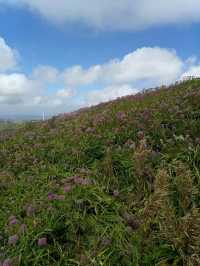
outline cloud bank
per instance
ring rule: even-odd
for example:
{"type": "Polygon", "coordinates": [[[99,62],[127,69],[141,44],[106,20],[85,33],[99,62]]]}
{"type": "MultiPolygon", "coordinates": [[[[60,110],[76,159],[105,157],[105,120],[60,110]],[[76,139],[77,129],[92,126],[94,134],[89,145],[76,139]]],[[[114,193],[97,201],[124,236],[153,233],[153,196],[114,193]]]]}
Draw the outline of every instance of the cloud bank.
{"type": "Polygon", "coordinates": [[[28,8],[31,10],[40,14],[49,20],[55,23],[66,23],[70,22],[80,23],[95,29],[104,30],[138,30],[158,25],[200,22],[200,0],[129,0],[119,0],[115,1],[111,0],[61,0],[54,1],[44,0],[0,0],[0,4],[10,4],[28,8]]]}
{"type": "Polygon", "coordinates": [[[141,89],[171,83],[186,76],[200,76],[200,65],[197,58],[192,57],[185,61],[180,58],[174,50],[157,47],[142,47],[126,55],[122,58],[113,59],[101,65],[93,65],[88,68],[84,68],[80,65],[73,66],[60,70],[53,66],[46,66],[40,65],[35,67],[29,75],[16,70],[19,64],[16,50],[11,48],[4,39],[0,37],[0,112],[5,113],[14,110],[26,113],[37,113],[45,110],[49,113],[53,113],[64,112],[84,106],[88,106],[138,92],[141,89]]]}

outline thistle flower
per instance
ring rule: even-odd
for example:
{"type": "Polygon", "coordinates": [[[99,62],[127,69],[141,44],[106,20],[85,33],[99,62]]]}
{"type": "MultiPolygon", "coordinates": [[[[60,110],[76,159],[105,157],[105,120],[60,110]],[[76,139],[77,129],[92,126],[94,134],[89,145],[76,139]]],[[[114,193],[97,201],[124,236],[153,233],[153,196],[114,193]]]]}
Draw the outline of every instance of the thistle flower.
{"type": "Polygon", "coordinates": [[[19,231],[19,235],[20,234],[26,233],[25,232],[27,229],[27,225],[26,224],[22,224],[20,227],[18,233],[19,231]]]}
{"type": "Polygon", "coordinates": [[[16,218],[16,216],[12,215],[8,218],[9,223],[11,220],[17,219],[16,218]]]}
{"type": "Polygon", "coordinates": [[[47,246],[47,238],[45,237],[38,239],[38,245],[39,247],[43,247],[47,246]]]}
{"type": "Polygon", "coordinates": [[[56,199],[59,200],[65,200],[65,196],[63,195],[56,195],[56,199]]]}
{"type": "Polygon", "coordinates": [[[73,180],[75,184],[81,185],[85,186],[83,185],[90,185],[90,183],[91,183],[89,179],[84,178],[77,176],[75,176],[73,180]]]}
{"type": "MultiPolygon", "coordinates": [[[[2,265],[3,266],[12,266],[12,260],[11,259],[8,259],[4,260],[4,261],[2,265]]],[[[0,265],[1,265],[1,264],[0,263],[0,265]]]]}
{"type": "Polygon", "coordinates": [[[35,209],[33,205],[29,205],[26,209],[26,212],[27,216],[33,216],[35,213],[35,209]]]}
{"type": "Polygon", "coordinates": [[[65,194],[66,193],[71,192],[72,189],[72,185],[70,184],[65,184],[64,189],[65,194]]]}
{"type": "Polygon", "coordinates": [[[48,194],[48,200],[50,200],[51,201],[56,199],[56,194],[55,194],[51,192],[49,193],[48,194]]]}
{"type": "Polygon", "coordinates": [[[15,217],[12,218],[14,219],[9,220],[9,226],[11,226],[15,225],[19,223],[18,219],[15,217]]]}
{"type": "Polygon", "coordinates": [[[19,239],[18,235],[16,234],[17,235],[10,236],[8,240],[8,244],[10,245],[14,245],[14,247],[17,243],[19,239]]]}
{"type": "Polygon", "coordinates": [[[118,197],[119,195],[119,191],[118,190],[114,190],[113,193],[113,194],[114,197],[118,197]]]}
{"type": "Polygon", "coordinates": [[[126,118],[126,113],[122,112],[118,112],[116,115],[117,119],[120,121],[124,121],[126,118]]]}

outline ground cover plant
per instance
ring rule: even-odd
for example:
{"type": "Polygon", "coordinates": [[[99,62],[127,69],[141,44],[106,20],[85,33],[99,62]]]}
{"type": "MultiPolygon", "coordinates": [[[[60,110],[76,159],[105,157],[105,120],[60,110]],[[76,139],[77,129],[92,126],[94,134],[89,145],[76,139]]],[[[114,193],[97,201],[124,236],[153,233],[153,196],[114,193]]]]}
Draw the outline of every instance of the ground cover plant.
{"type": "Polygon", "coordinates": [[[72,113],[58,116],[44,122],[26,123],[24,127],[11,132],[4,131],[0,132],[0,265],[6,266],[11,265],[35,266],[60,265],[64,266],[85,265],[105,266],[170,265],[200,265],[200,80],[194,79],[167,87],[148,90],[134,96],[130,96],[72,113]]]}

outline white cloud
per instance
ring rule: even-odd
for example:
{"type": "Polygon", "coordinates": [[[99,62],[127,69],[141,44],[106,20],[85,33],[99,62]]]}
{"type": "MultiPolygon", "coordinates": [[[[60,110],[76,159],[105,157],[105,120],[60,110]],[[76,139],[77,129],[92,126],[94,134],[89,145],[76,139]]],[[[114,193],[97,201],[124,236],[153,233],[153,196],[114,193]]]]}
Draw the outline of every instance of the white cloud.
{"type": "Polygon", "coordinates": [[[97,66],[92,66],[91,68],[84,70],[81,66],[77,65],[78,66],[74,66],[65,70],[62,75],[65,82],[68,86],[76,86],[90,84],[94,82],[98,79],[101,74],[101,66],[95,65],[97,66]]]}
{"type": "Polygon", "coordinates": [[[31,83],[24,74],[20,74],[15,73],[11,74],[0,74],[0,96],[13,96],[11,95],[17,96],[15,95],[19,96],[23,95],[29,92],[31,88],[31,83]]]}
{"type": "Polygon", "coordinates": [[[196,77],[200,77],[200,65],[193,65],[195,66],[191,66],[186,72],[182,74],[181,79],[184,79],[184,77],[188,77],[192,76],[196,77]]]}
{"type": "Polygon", "coordinates": [[[0,74],[0,102],[3,104],[22,104],[27,98],[29,96],[33,93],[34,89],[34,83],[30,80],[23,74],[17,73],[13,73],[11,74],[0,74]]]}
{"type": "Polygon", "coordinates": [[[76,66],[65,70],[63,74],[64,78],[66,84],[70,86],[77,86],[95,83],[96,82],[104,82],[109,84],[118,83],[124,84],[125,83],[131,83],[142,80],[148,80],[149,82],[160,83],[169,83],[175,80],[180,74],[182,70],[183,64],[182,60],[176,55],[175,51],[157,47],[151,48],[145,47],[136,50],[129,54],[125,56],[122,60],[118,59],[113,60],[103,65],[98,65],[92,66],[88,69],[84,69],[80,66],[76,66]]]}
{"type": "Polygon", "coordinates": [[[101,65],[93,65],[88,68],[84,68],[80,65],[72,66],[61,71],[53,66],[39,66],[34,69],[30,75],[10,71],[16,66],[17,62],[14,51],[5,42],[0,36],[0,73],[0,113],[8,111],[15,108],[16,112],[20,111],[27,112],[40,112],[45,109],[46,112],[64,112],[73,106],[73,110],[77,107],[88,105],[92,105],[111,100],[126,95],[134,94],[140,89],[146,87],[146,88],[163,84],[167,84],[179,79],[184,76],[200,76],[200,65],[197,58],[194,56],[185,61],[178,57],[174,50],[157,47],[146,47],[140,48],[126,55],[122,58],[113,59],[101,65]]]}
{"type": "Polygon", "coordinates": [[[175,23],[185,23],[200,22],[200,0],[122,0],[115,1],[111,0],[60,0],[55,1],[43,0],[0,0],[0,3],[8,3],[25,6],[39,13],[51,21],[58,23],[75,22],[79,22],[96,29],[111,30],[136,30],[156,25],[175,23]]]}
{"type": "Polygon", "coordinates": [[[51,66],[41,66],[43,65],[39,66],[33,70],[33,75],[32,75],[34,79],[44,83],[53,83],[57,81],[59,72],[57,69],[51,66]]]}
{"type": "Polygon", "coordinates": [[[17,51],[11,48],[6,44],[5,40],[1,37],[0,38],[0,72],[4,72],[8,70],[10,70],[16,67],[17,65],[17,59],[18,55],[17,51]]]}
{"type": "Polygon", "coordinates": [[[66,98],[70,97],[74,95],[74,90],[72,89],[61,89],[56,92],[58,93],[56,93],[59,98],[66,98]]]}
{"type": "Polygon", "coordinates": [[[135,94],[138,92],[138,89],[135,89],[130,86],[131,85],[125,84],[123,85],[110,86],[100,90],[95,90],[90,92],[87,96],[85,100],[86,105],[94,105],[99,103],[108,101],[124,96],[128,95],[135,94]]]}

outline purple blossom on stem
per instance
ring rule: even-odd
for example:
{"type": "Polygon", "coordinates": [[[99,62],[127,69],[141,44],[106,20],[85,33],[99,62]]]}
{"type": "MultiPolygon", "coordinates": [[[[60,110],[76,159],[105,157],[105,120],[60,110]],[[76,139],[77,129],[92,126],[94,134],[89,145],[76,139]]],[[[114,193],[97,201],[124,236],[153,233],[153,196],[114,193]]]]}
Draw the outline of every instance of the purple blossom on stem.
{"type": "MultiPolygon", "coordinates": [[[[3,266],[12,266],[12,260],[11,259],[8,259],[4,260],[4,261],[2,265],[3,266]]],[[[1,264],[0,263],[0,265],[1,265],[1,264]]]]}
{"type": "Polygon", "coordinates": [[[21,234],[25,233],[25,232],[27,229],[27,225],[26,224],[22,224],[19,229],[19,233],[21,234]]]}
{"type": "Polygon", "coordinates": [[[47,238],[45,237],[38,239],[38,245],[39,247],[43,247],[47,246],[47,238]]]}
{"type": "Polygon", "coordinates": [[[35,209],[33,205],[29,205],[26,209],[26,212],[27,216],[33,216],[35,213],[35,209]]]}
{"type": "Polygon", "coordinates": [[[13,219],[9,220],[9,226],[11,226],[15,225],[19,223],[18,219],[15,217],[13,219]]]}
{"type": "Polygon", "coordinates": [[[19,239],[18,235],[16,234],[17,235],[10,236],[8,240],[8,244],[11,245],[16,245],[19,239]]]}
{"type": "Polygon", "coordinates": [[[16,219],[16,216],[12,215],[8,218],[8,222],[9,221],[16,219]]]}
{"type": "Polygon", "coordinates": [[[120,121],[124,121],[126,118],[126,113],[122,112],[118,112],[116,115],[117,119],[120,121]]]}
{"type": "Polygon", "coordinates": [[[65,200],[65,196],[63,195],[56,195],[56,199],[59,200],[65,200]]]}
{"type": "Polygon", "coordinates": [[[64,188],[64,192],[67,193],[71,192],[72,188],[72,185],[70,184],[65,184],[64,188]]]}
{"type": "Polygon", "coordinates": [[[57,195],[51,192],[49,193],[48,194],[48,200],[52,201],[55,200],[57,195]]]}
{"type": "Polygon", "coordinates": [[[91,183],[89,179],[84,178],[77,176],[75,177],[74,178],[74,183],[80,185],[84,185],[82,186],[86,185],[90,185],[90,183],[91,183]]]}
{"type": "Polygon", "coordinates": [[[48,199],[51,201],[58,200],[64,200],[65,198],[65,196],[63,195],[58,195],[54,193],[50,192],[48,195],[48,199]]]}
{"type": "Polygon", "coordinates": [[[119,191],[118,190],[114,190],[113,193],[113,194],[114,197],[118,197],[119,195],[119,191]]]}

